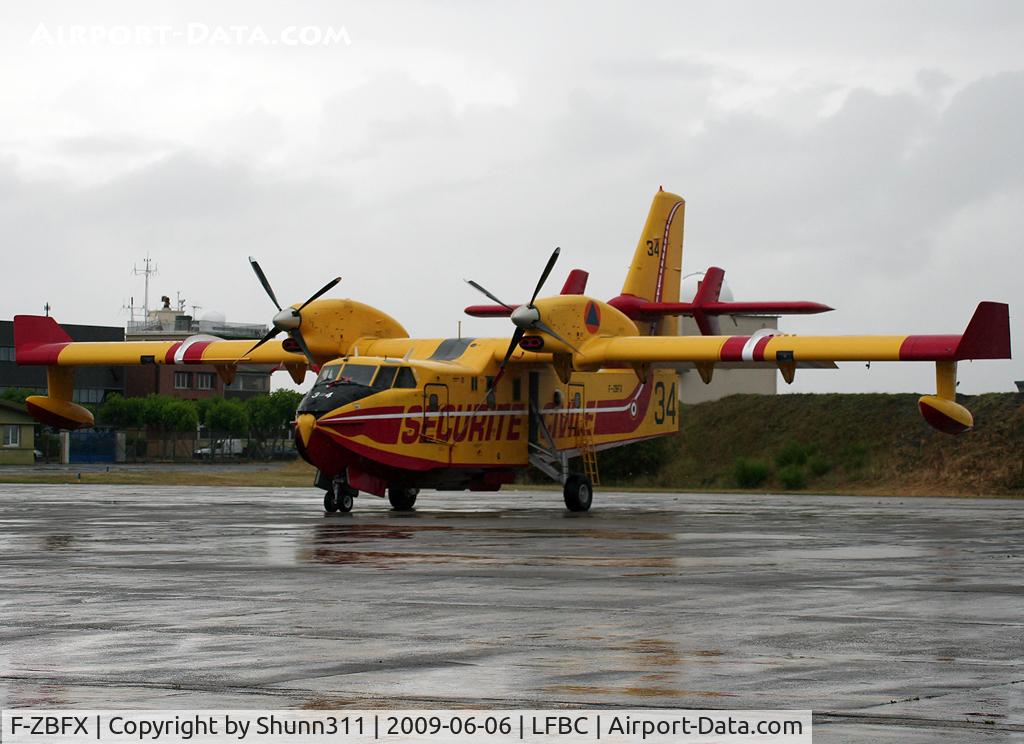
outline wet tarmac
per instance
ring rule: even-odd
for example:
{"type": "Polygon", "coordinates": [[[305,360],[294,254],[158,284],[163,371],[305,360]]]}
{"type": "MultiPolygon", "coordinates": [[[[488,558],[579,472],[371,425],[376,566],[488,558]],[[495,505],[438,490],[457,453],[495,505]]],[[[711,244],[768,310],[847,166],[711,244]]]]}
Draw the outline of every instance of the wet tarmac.
{"type": "Polygon", "coordinates": [[[259,708],[512,706],[555,707],[812,708],[817,742],[1024,742],[1024,503],[1011,501],[742,495],[596,494],[594,512],[569,515],[557,493],[421,494],[418,512],[398,515],[374,497],[361,497],[353,514],[324,516],[313,489],[166,488],[130,486],[0,485],[0,703],[5,707],[259,708]]]}

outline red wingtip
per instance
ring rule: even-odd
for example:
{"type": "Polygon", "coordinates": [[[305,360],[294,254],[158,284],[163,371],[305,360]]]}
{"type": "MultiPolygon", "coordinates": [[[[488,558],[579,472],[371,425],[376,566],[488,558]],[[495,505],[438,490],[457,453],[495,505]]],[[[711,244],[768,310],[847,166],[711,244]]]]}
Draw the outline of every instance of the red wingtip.
{"type": "Polygon", "coordinates": [[[1011,359],[1011,347],[1008,305],[1004,303],[988,302],[980,302],[957,346],[955,355],[957,359],[1011,359]]]}
{"type": "Polygon", "coordinates": [[[16,315],[14,319],[14,337],[16,361],[20,364],[54,364],[64,346],[73,340],[51,316],[16,315]]]}

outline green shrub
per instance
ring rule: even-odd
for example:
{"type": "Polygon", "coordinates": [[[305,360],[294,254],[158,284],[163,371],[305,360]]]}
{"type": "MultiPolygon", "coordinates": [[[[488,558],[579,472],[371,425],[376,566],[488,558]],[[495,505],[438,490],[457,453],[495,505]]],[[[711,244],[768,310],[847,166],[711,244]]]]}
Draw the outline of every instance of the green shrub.
{"type": "Polygon", "coordinates": [[[811,474],[819,478],[829,472],[833,468],[830,462],[820,455],[812,455],[807,462],[807,466],[811,474]]]}
{"type": "Polygon", "coordinates": [[[740,458],[736,460],[733,470],[734,477],[738,486],[742,488],[756,488],[762,485],[766,480],[770,472],[770,466],[763,461],[745,458],[740,458]]]}
{"type": "Polygon", "coordinates": [[[656,475],[671,458],[673,438],[660,437],[600,452],[597,457],[601,479],[610,482],[629,484],[631,480],[638,477],[656,475]]]}
{"type": "Polygon", "coordinates": [[[775,457],[776,467],[783,468],[790,465],[795,465],[802,466],[807,462],[809,455],[808,448],[796,441],[790,440],[775,457]]]}
{"type": "Polygon", "coordinates": [[[869,458],[869,450],[867,445],[862,443],[848,445],[842,452],[842,463],[844,468],[848,471],[854,471],[862,469],[866,466],[869,458]]]}
{"type": "Polygon", "coordinates": [[[791,464],[781,468],[778,472],[778,478],[783,487],[788,490],[798,490],[806,488],[807,482],[806,475],[803,467],[796,464],[791,464]]]}

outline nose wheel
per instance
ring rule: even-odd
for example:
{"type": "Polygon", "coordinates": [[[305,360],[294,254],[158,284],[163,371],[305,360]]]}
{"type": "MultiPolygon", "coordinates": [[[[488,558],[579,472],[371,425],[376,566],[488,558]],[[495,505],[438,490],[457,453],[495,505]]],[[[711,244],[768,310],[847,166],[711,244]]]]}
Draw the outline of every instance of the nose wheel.
{"type": "Polygon", "coordinates": [[[336,480],[331,484],[331,488],[325,491],[324,500],[324,510],[329,513],[341,512],[346,513],[351,511],[354,505],[354,498],[357,491],[340,480],[336,480]]]}

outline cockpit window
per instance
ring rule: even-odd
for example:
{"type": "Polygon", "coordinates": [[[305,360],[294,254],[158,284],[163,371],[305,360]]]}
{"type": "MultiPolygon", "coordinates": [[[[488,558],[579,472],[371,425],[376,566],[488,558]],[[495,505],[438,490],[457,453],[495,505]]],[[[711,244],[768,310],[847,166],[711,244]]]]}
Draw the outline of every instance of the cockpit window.
{"type": "Polygon", "coordinates": [[[407,367],[400,367],[394,385],[395,388],[416,388],[416,379],[411,369],[407,367]]]}
{"type": "Polygon", "coordinates": [[[344,365],[344,368],[339,378],[340,381],[353,383],[368,386],[372,380],[378,367],[371,365],[349,363],[344,365]]]}
{"type": "Polygon", "coordinates": [[[394,381],[398,368],[396,367],[382,366],[373,382],[373,388],[379,390],[389,389],[394,381]]]}
{"type": "Polygon", "coordinates": [[[322,383],[331,381],[337,378],[343,366],[337,363],[337,365],[323,366],[315,383],[322,383]]]}

